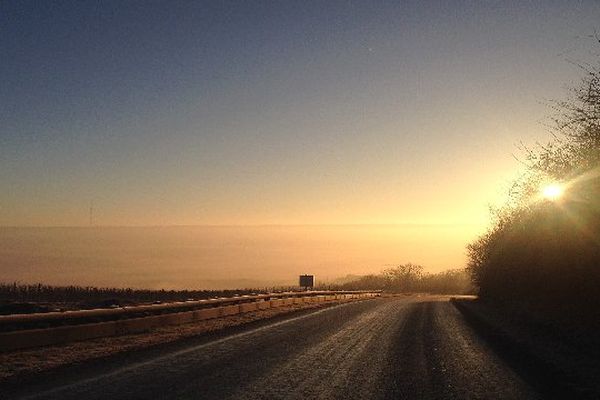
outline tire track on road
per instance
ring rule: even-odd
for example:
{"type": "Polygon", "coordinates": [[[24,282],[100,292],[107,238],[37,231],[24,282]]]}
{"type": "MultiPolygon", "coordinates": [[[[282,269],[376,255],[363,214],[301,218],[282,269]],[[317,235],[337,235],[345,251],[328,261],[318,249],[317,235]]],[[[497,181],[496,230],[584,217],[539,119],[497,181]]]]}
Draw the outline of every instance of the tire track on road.
{"type": "Polygon", "coordinates": [[[400,310],[407,306],[407,302],[391,301],[383,301],[375,308],[358,316],[325,339],[310,346],[290,360],[284,362],[256,381],[244,386],[230,398],[235,399],[252,399],[261,398],[282,399],[346,399],[350,398],[365,399],[375,398],[381,390],[379,384],[383,374],[381,360],[385,359],[396,326],[402,322],[402,314],[400,310]],[[355,385],[358,380],[362,385],[355,385]]]}

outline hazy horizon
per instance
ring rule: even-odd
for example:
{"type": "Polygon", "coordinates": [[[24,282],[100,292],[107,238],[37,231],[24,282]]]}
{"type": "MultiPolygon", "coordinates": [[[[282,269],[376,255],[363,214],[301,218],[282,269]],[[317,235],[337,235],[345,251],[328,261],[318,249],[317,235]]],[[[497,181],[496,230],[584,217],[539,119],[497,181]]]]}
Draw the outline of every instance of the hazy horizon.
{"type": "Polygon", "coordinates": [[[308,223],[299,223],[285,224],[281,223],[255,224],[174,224],[152,225],[103,225],[99,224],[85,225],[86,224],[78,225],[0,225],[0,228],[150,228],[173,227],[275,227],[286,226],[309,227],[313,226],[318,227],[320,226],[325,227],[329,226],[333,227],[340,226],[338,227],[365,226],[454,226],[473,226],[477,224],[471,223],[414,223],[410,222],[404,223],[401,222],[397,223],[308,223]]]}
{"type": "Polygon", "coordinates": [[[179,289],[208,289],[296,285],[298,274],[307,273],[316,274],[318,282],[331,281],[349,274],[356,275],[378,273],[387,266],[410,262],[423,264],[429,273],[464,266],[465,255],[455,251],[464,241],[475,234],[473,227],[443,225],[370,225],[322,226],[297,225],[293,226],[268,226],[124,227],[0,227],[0,280],[6,282],[41,283],[67,285],[179,289]],[[437,252],[429,251],[434,246],[437,252]]]}

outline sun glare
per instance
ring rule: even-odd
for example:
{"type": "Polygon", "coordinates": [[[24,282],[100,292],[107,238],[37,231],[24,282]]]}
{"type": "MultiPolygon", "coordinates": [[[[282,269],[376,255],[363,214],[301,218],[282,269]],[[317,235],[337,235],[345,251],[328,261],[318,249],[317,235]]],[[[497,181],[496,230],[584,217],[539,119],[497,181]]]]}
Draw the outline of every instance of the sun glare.
{"type": "Polygon", "coordinates": [[[564,190],[563,187],[557,184],[550,184],[542,188],[542,194],[544,198],[554,201],[558,199],[562,196],[564,190]]]}

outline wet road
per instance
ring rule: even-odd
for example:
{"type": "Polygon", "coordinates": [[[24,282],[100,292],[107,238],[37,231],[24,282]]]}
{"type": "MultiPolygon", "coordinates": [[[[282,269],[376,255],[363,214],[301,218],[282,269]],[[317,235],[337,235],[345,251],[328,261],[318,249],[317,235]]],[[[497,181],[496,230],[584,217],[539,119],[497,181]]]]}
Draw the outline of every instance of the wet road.
{"type": "Polygon", "coordinates": [[[462,316],[448,300],[439,296],[380,299],[341,305],[253,328],[223,337],[173,350],[166,350],[100,370],[65,376],[48,384],[24,388],[29,394],[12,394],[16,398],[47,399],[451,399],[534,399],[540,397],[489,348],[464,321],[462,316]]]}

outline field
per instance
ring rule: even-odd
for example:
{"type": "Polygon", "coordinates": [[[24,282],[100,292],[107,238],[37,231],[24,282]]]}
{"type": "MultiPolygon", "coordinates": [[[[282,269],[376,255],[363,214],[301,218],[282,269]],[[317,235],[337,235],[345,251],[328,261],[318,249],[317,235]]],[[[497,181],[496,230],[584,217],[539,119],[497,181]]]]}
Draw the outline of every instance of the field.
{"type": "Polygon", "coordinates": [[[60,311],[84,309],[107,308],[162,302],[168,302],[227,297],[272,292],[292,289],[289,288],[242,289],[236,290],[155,290],[124,288],[107,288],[72,286],[56,286],[41,284],[22,284],[14,283],[10,284],[0,283],[0,315],[26,313],[60,311]]]}

